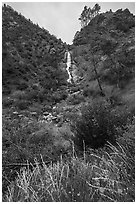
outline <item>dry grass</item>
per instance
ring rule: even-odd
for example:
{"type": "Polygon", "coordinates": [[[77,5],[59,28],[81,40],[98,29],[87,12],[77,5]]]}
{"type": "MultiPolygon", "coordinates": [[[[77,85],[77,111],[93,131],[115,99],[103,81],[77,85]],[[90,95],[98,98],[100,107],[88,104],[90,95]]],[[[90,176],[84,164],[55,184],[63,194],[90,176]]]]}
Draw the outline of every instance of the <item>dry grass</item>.
{"type": "Polygon", "coordinates": [[[9,186],[8,191],[5,197],[4,196],[4,201],[13,202],[24,202],[22,201],[31,202],[77,202],[118,202],[116,201],[123,202],[123,201],[128,202],[134,201],[134,151],[130,151],[134,149],[134,139],[133,134],[131,126],[127,134],[122,137],[118,139],[116,147],[109,143],[102,149],[95,150],[91,149],[86,152],[84,149],[83,156],[79,157],[77,156],[73,145],[73,150],[71,156],[65,161],[61,156],[58,162],[47,165],[42,160],[42,167],[35,161],[36,165],[31,172],[29,168],[22,168],[19,173],[16,181],[9,186]]]}

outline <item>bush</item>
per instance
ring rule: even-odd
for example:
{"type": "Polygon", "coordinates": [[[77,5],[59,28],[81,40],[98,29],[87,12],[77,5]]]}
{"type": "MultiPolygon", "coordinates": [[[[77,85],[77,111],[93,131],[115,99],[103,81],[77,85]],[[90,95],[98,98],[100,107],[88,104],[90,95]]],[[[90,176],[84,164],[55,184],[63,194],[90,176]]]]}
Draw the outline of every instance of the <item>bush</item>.
{"type": "Polygon", "coordinates": [[[78,95],[73,94],[69,96],[67,100],[69,104],[74,105],[80,104],[80,103],[85,101],[85,99],[83,95],[81,94],[76,94],[78,95]]]}
{"type": "Polygon", "coordinates": [[[92,81],[91,85],[87,87],[84,87],[83,91],[83,95],[86,97],[92,97],[90,96],[95,97],[96,97],[100,95],[100,90],[98,86],[97,81],[92,81]]]}
{"type": "Polygon", "coordinates": [[[117,43],[117,42],[113,40],[106,39],[102,38],[101,41],[100,45],[102,52],[103,50],[104,55],[107,54],[105,55],[109,55],[114,52],[115,47],[116,49],[117,43]]]}
{"type": "Polygon", "coordinates": [[[12,107],[13,101],[14,100],[9,97],[3,97],[2,100],[2,104],[3,108],[7,108],[8,106],[8,109],[11,105],[12,107]]]}
{"type": "Polygon", "coordinates": [[[26,99],[26,92],[24,91],[19,90],[15,90],[11,95],[11,98],[14,99],[18,100],[22,100],[26,99]]]}
{"type": "Polygon", "coordinates": [[[28,88],[28,84],[25,82],[20,83],[17,87],[17,89],[22,90],[24,90],[28,88]]]}
{"type": "Polygon", "coordinates": [[[119,127],[122,128],[125,124],[126,126],[127,115],[130,113],[122,111],[121,115],[119,110],[113,110],[110,104],[102,100],[102,101],[98,102],[96,101],[91,105],[86,106],[82,111],[82,117],[75,120],[72,126],[72,131],[74,132],[75,136],[74,141],[77,146],[82,149],[83,147],[83,140],[87,147],[90,147],[94,149],[101,147],[103,147],[106,142],[108,141],[114,144],[116,140],[116,137],[119,133],[119,127]]]}
{"type": "Polygon", "coordinates": [[[107,18],[102,14],[101,14],[96,17],[97,21],[97,24],[101,24],[104,20],[105,19],[107,18]]]}
{"type": "Polygon", "coordinates": [[[61,100],[65,100],[67,97],[67,93],[64,91],[57,91],[53,93],[52,96],[52,100],[56,102],[57,103],[61,101],[61,100]]]}
{"type": "Polygon", "coordinates": [[[116,29],[124,32],[130,31],[128,30],[136,25],[135,24],[134,20],[127,20],[127,19],[124,21],[120,19],[116,24],[116,29]]]}
{"type": "MultiPolygon", "coordinates": [[[[134,185],[135,175],[135,152],[134,129],[134,123],[128,123],[124,132],[117,140],[116,145],[108,144],[102,149],[84,151],[82,158],[77,157],[73,146],[73,151],[69,152],[68,158],[66,155],[62,155],[61,160],[54,162],[53,157],[57,159],[57,151],[59,151],[63,148],[71,146],[69,142],[70,141],[62,140],[59,135],[64,135],[65,134],[68,139],[69,131],[68,126],[67,126],[60,130],[62,132],[58,132],[56,127],[53,132],[52,126],[37,123],[37,121],[30,122],[30,120],[22,119],[22,123],[20,127],[19,120],[12,120],[4,118],[3,123],[4,132],[3,136],[6,137],[9,135],[9,139],[13,145],[9,148],[4,148],[3,155],[3,163],[9,164],[16,162],[26,163],[26,159],[33,164],[33,168],[28,165],[17,172],[16,166],[4,168],[3,175],[4,179],[3,182],[3,189],[8,185],[8,189],[6,188],[6,193],[3,194],[3,201],[16,202],[23,202],[27,201],[32,202],[52,202],[50,201],[59,202],[93,202],[124,201],[129,202],[134,201],[135,193],[134,185]],[[56,140],[53,148],[47,144],[50,143],[49,139],[54,137],[56,134],[56,140]],[[45,148],[40,150],[38,144],[46,142],[45,148]],[[16,170],[15,180],[13,182],[13,171],[15,175],[16,170]],[[47,163],[51,158],[52,162],[47,163]],[[36,149],[34,149],[34,144],[36,144],[36,149]]],[[[103,107],[106,106],[102,101],[103,107]]]]}
{"type": "Polygon", "coordinates": [[[84,153],[80,159],[75,154],[74,147],[70,157],[66,160],[61,158],[60,160],[55,163],[52,163],[48,165],[43,161],[42,164],[42,168],[37,162],[32,172],[28,167],[21,169],[19,174],[15,181],[9,187],[7,193],[3,197],[3,201],[16,202],[74,202],[129,202],[134,201],[135,197],[135,185],[134,181],[135,169],[135,165],[134,152],[129,155],[130,148],[135,149],[134,137],[128,134],[127,138],[123,137],[123,143],[117,143],[117,147],[115,147],[111,144],[108,144],[106,149],[96,150],[90,150],[84,153]],[[133,142],[131,144],[131,138],[133,142]]]}
{"type": "Polygon", "coordinates": [[[129,30],[128,24],[124,23],[119,21],[118,23],[117,21],[116,28],[116,29],[121,31],[126,32],[129,30]]]}
{"type": "Polygon", "coordinates": [[[134,78],[134,66],[135,60],[134,50],[129,52],[126,48],[123,48],[119,53],[112,55],[106,61],[105,59],[104,66],[104,70],[105,70],[102,76],[101,77],[102,81],[108,82],[109,84],[113,84],[117,85],[121,89],[125,87],[128,82],[133,78],[134,78]]]}
{"type": "Polygon", "coordinates": [[[14,104],[18,109],[23,110],[27,109],[30,104],[30,102],[26,100],[17,100],[17,102],[16,100],[14,104]]]}

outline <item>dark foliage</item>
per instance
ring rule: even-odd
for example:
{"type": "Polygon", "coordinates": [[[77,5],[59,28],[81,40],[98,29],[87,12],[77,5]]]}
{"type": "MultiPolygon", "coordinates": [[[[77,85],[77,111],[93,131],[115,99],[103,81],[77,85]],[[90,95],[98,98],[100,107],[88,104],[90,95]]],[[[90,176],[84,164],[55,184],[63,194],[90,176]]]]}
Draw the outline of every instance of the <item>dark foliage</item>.
{"type": "Polygon", "coordinates": [[[46,30],[34,24],[23,16],[8,6],[4,6],[2,9],[2,52],[3,62],[2,66],[3,70],[2,72],[3,86],[3,93],[6,94],[11,92],[15,90],[24,90],[31,85],[30,82],[37,83],[38,79],[40,79],[40,83],[44,86],[44,89],[49,91],[53,86],[58,88],[62,82],[60,79],[61,72],[62,72],[58,66],[58,64],[62,58],[64,53],[64,48],[65,46],[61,40],[52,35],[46,30]]]}
{"type": "Polygon", "coordinates": [[[122,12],[116,12],[117,17],[115,17],[116,26],[116,30],[117,29],[121,31],[126,32],[133,27],[135,27],[135,22],[134,17],[133,17],[128,9],[126,9],[122,12]]]}
{"type": "Polygon", "coordinates": [[[96,5],[95,14],[90,22],[75,35],[73,45],[69,47],[72,51],[77,70],[74,75],[79,78],[76,83],[71,85],[67,84],[67,72],[65,72],[65,61],[62,60],[64,55],[65,45],[60,39],[58,40],[54,35],[50,35],[48,31],[34,24],[30,19],[28,20],[10,7],[5,5],[2,9],[3,19],[2,25],[3,29],[2,59],[3,65],[3,133],[2,137],[3,157],[3,201],[10,201],[84,201],[134,201],[134,133],[132,121],[132,117],[134,114],[134,66],[135,62],[134,31],[134,16],[130,13],[128,9],[122,11],[122,9],[114,13],[111,11],[98,15],[97,4],[96,5]],[[23,179],[14,182],[15,178],[23,172],[23,179]],[[43,161],[47,164],[46,169],[41,169],[43,161]],[[40,169],[35,165],[36,158],[40,165],[40,169]],[[71,145],[73,138],[75,144],[72,149],[71,145]],[[33,173],[29,170],[35,167],[33,173]],[[18,181],[22,182],[22,188],[19,184],[18,181]],[[74,146],[77,150],[75,159],[75,152],[74,146]],[[80,150],[84,148],[84,154],[80,150]],[[61,154],[61,162],[58,161],[61,154]],[[84,160],[78,156],[84,156],[84,160]],[[26,162],[32,163],[26,166],[26,162]],[[24,167],[23,171],[19,168],[24,167]],[[45,173],[42,175],[40,170],[45,173]],[[70,128],[72,123],[72,131],[70,128]]]}
{"type": "Polygon", "coordinates": [[[100,42],[101,40],[100,45],[100,47],[103,52],[104,56],[105,54],[108,55],[109,55],[114,52],[115,47],[116,49],[117,43],[116,42],[111,40],[105,39],[101,39],[100,42]]]}
{"type": "Polygon", "coordinates": [[[106,39],[110,40],[109,35],[111,32],[115,32],[115,38],[117,36],[117,32],[121,31],[123,33],[128,33],[129,30],[135,27],[135,18],[133,14],[127,9],[124,10],[120,9],[115,12],[107,12],[104,14],[99,14],[94,17],[88,24],[86,27],[81,29],[81,31],[76,34],[73,41],[74,45],[79,46],[77,45],[82,45],[88,43],[89,43],[94,39],[96,35],[99,35],[100,38],[102,38],[102,34],[107,34],[106,39]]]}
{"type": "Polygon", "coordinates": [[[101,7],[100,8],[99,4],[95,4],[93,8],[91,10],[90,6],[88,9],[86,5],[84,8],[84,10],[83,10],[79,19],[81,23],[81,27],[83,28],[88,25],[89,22],[97,15],[98,15],[99,11],[101,7]]]}
{"type": "Polygon", "coordinates": [[[129,116],[130,117],[131,117],[127,110],[126,112],[122,111],[120,114],[119,110],[113,110],[113,109],[110,104],[102,100],[98,102],[97,101],[91,105],[89,105],[83,109],[82,116],[82,117],[75,120],[73,125],[72,126],[73,132],[74,130],[75,136],[74,141],[78,148],[83,149],[85,143],[86,147],[90,147],[94,149],[99,148],[104,146],[107,141],[108,141],[113,144],[115,144],[117,135],[121,133],[118,130],[123,128],[126,124],[129,116]]]}

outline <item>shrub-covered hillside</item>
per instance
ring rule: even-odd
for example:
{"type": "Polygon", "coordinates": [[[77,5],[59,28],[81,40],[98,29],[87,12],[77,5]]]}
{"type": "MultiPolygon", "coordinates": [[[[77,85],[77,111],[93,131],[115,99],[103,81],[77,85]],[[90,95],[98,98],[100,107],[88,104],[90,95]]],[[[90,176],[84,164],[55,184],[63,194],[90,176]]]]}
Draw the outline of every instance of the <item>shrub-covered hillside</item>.
{"type": "Polygon", "coordinates": [[[61,40],[52,35],[46,30],[44,28],[40,28],[39,25],[35,25],[30,19],[27,19],[9,6],[4,5],[2,9],[2,36],[3,44],[2,42],[3,72],[3,94],[9,94],[16,90],[22,90],[29,91],[33,84],[39,85],[39,88],[44,88],[44,93],[49,90],[58,88],[60,85],[64,83],[62,76],[64,73],[59,69],[58,64],[62,58],[65,45],[61,40]]]}
{"type": "Polygon", "coordinates": [[[120,9],[115,12],[110,11],[96,15],[88,24],[88,25],[83,28],[81,28],[81,31],[76,33],[76,34],[73,41],[74,45],[82,45],[92,43],[92,45],[95,44],[95,38],[97,41],[97,37],[102,37],[99,39],[103,39],[101,38],[106,36],[103,36],[106,34],[108,38],[107,39],[111,38],[114,39],[118,39],[123,36],[128,36],[131,31],[135,26],[135,16],[127,9],[124,10],[120,9]]]}
{"type": "Polygon", "coordinates": [[[3,65],[3,105],[2,120],[3,124],[2,129],[2,180],[3,202],[133,202],[135,198],[135,94],[134,84],[135,80],[135,18],[127,9],[114,12],[110,11],[105,13],[99,14],[100,6],[96,3],[93,9],[85,7],[80,18],[82,27],[76,34],[72,45],[68,46],[59,39],[52,35],[46,30],[34,24],[8,6],[4,5],[2,9],[3,19],[2,29],[3,39],[2,49],[3,65]],[[64,56],[65,48],[69,48],[72,54],[72,64],[71,68],[72,84],[67,82],[68,77],[66,69],[66,62],[64,56]],[[85,21],[84,14],[88,11],[92,18],[85,21]]]}
{"type": "Polygon", "coordinates": [[[89,96],[98,95],[99,92],[103,92],[108,98],[114,95],[119,95],[123,97],[122,100],[129,105],[134,103],[134,90],[135,56],[135,16],[127,9],[124,10],[120,9],[115,12],[110,11],[96,15],[87,25],[78,32],[76,34],[73,41],[73,46],[74,58],[77,63],[79,70],[79,75],[84,78],[81,83],[83,87],[85,96],[89,96]],[[100,87],[98,86],[100,83],[100,87]]]}

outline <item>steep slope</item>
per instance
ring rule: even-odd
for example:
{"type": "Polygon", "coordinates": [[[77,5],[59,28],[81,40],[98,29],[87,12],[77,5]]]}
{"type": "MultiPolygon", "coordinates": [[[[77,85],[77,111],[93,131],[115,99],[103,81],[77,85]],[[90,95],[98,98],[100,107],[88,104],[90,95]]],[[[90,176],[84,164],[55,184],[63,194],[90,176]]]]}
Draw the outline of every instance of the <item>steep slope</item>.
{"type": "Polygon", "coordinates": [[[58,65],[63,56],[64,52],[65,44],[60,40],[62,39],[58,39],[53,35],[51,35],[48,31],[43,28],[41,28],[17,12],[15,11],[9,6],[4,5],[2,9],[2,37],[3,45],[2,43],[3,50],[2,48],[3,66],[3,94],[9,94],[17,90],[26,90],[30,88],[34,84],[40,85],[38,86],[44,89],[45,92],[51,89],[57,89],[60,85],[65,83],[64,74],[58,65]]]}
{"type": "Polygon", "coordinates": [[[135,61],[134,56],[135,49],[134,28],[134,17],[127,9],[123,11],[119,9],[116,13],[110,12],[98,15],[84,28],[76,34],[72,47],[73,57],[72,73],[74,84],[67,85],[68,77],[65,68],[65,63],[63,59],[66,44],[49,34],[49,32],[28,20],[8,6],[3,6],[3,13],[3,128],[2,140],[3,172],[3,201],[58,201],[98,202],[119,201],[134,201],[134,155],[135,144],[134,139],[134,65],[135,61]]]}
{"type": "Polygon", "coordinates": [[[72,47],[74,55],[74,59],[77,65],[79,73],[83,80],[81,82],[81,87],[84,91],[84,95],[90,97],[97,96],[101,91],[98,82],[99,81],[102,89],[106,97],[118,97],[126,103],[130,105],[129,101],[132,100],[132,106],[134,106],[134,84],[135,50],[135,16],[130,13],[128,9],[124,10],[120,9],[115,12],[110,11],[105,13],[101,13],[93,18],[88,25],[81,29],[81,31],[76,33],[74,38],[72,47]],[[129,96],[127,96],[129,92],[129,96]]]}

